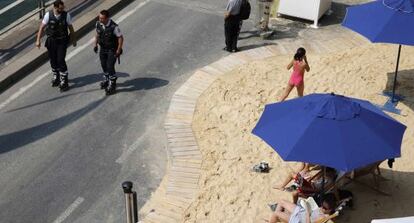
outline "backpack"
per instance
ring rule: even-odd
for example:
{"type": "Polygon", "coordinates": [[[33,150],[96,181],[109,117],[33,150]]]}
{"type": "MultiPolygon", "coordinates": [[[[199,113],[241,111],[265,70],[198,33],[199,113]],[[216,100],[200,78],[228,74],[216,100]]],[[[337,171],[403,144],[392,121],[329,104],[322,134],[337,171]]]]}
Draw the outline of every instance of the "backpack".
{"type": "Polygon", "coordinates": [[[242,0],[242,1],[239,14],[239,19],[244,20],[250,19],[249,18],[251,10],[251,6],[248,0],[242,0]]]}

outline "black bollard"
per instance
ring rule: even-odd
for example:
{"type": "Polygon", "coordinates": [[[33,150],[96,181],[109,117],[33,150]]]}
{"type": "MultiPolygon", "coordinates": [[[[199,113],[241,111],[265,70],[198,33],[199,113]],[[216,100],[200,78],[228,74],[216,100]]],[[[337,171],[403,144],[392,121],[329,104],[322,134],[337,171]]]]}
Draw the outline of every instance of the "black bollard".
{"type": "Polygon", "coordinates": [[[138,210],[137,206],[138,208],[137,199],[137,194],[134,190],[133,193],[133,209],[134,223],[137,223],[138,221],[138,210]]]}
{"type": "Polygon", "coordinates": [[[122,183],[122,187],[125,195],[126,213],[126,217],[127,223],[135,223],[133,220],[133,193],[132,191],[133,183],[129,181],[127,181],[122,183]]]}

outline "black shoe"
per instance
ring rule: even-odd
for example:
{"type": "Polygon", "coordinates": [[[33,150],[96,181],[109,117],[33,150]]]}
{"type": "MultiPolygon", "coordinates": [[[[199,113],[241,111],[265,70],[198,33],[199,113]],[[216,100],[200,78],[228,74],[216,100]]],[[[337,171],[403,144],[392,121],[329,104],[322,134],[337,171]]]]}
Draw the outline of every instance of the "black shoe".
{"type": "Polygon", "coordinates": [[[237,48],[236,48],[231,51],[232,52],[237,52],[241,51],[237,48]]]}
{"type": "Polygon", "coordinates": [[[107,88],[107,87],[109,83],[109,81],[108,80],[104,80],[100,82],[100,88],[103,89],[107,88]]]}
{"type": "Polygon", "coordinates": [[[58,71],[57,73],[53,73],[53,75],[51,81],[52,87],[54,87],[59,86],[60,82],[60,77],[58,71]]]}
{"type": "Polygon", "coordinates": [[[110,95],[115,93],[116,91],[116,79],[114,80],[110,80],[108,85],[105,89],[106,95],[110,95]]]}
{"type": "Polygon", "coordinates": [[[106,89],[109,83],[109,79],[108,75],[103,75],[104,79],[100,82],[100,88],[102,89],[106,89]]]}
{"type": "Polygon", "coordinates": [[[101,81],[101,83],[99,84],[101,87],[101,89],[106,89],[104,88],[108,87],[109,81],[105,80],[101,81]]]}
{"type": "Polygon", "coordinates": [[[224,47],[223,50],[229,52],[233,51],[231,50],[226,47],[224,47]]]}
{"type": "Polygon", "coordinates": [[[69,86],[68,83],[68,79],[67,75],[63,76],[60,76],[60,83],[59,85],[60,91],[64,91],[68,90],[69,86]]]}

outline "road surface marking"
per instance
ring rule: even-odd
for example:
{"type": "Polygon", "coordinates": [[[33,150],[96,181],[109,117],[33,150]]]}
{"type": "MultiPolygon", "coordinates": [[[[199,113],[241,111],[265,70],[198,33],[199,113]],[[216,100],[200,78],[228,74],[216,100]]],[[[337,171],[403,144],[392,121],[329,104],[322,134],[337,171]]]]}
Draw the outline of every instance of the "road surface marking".
{"type": "Polygon", "coordinates": [[[13,3],[8,5],[4,8],[0,10],[0,15],[4,13],[17,5],[24,1],[25,0],[18,0],[13,3]]]}
{"type": "Polygon", "coordinates": [[[79,197],[61,214],[53,223],[62,223],[76,208],[80,206],[80,204],[85,200],[83,199],[85,198],[79,197]]]}
{"type": "Polygon", "coordinates": [[[125,162],[134,151],[138,148],[140,143],[141,143],[142,135],[127,149],[128,150],[123,151],[121,155],[116,161],[116,163],[121,164],[125,162]]]}
{"type": "Polygon", "coordinates": [[[151,0],[146,0],[140,3],[134,8],[117,19],[116,20],[117,23],[119,23],[126,19],[128,17],[133,14],[139,9],[141,8],[151,0]]]}

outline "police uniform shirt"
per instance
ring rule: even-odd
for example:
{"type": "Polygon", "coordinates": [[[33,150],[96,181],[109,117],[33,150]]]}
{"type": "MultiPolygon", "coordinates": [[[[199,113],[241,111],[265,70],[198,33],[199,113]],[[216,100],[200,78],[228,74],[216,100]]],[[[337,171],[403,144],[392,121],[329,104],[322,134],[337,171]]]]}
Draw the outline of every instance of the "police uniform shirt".
{"type": "Polygon", "coordinates": [[[242,5],[242,0],[229,0],[227,5],[226,7],[226,11],[230,13],[232,15],[238,15],[240,13],[241,3],[242,5]]]}
{"type": "MultiPolygon", "coordinates": [[[[43,26],[44,25],[47,25],[49,21],[49,13],[51,12],[47,12],[44,17],[42,21],[43,26]]],[[[66,21],[68,25],[72,25],[72,19],[69,13],[70,12],[67,12],[66,21]]],[[[61,15],[61,14],[59,15],[53,15],[57,18],[55,19],[59,19],[61,15]]]]}
{"type": "MultiPolygon", "coordinates": [[[[113,34],[117,37],[121,37],[122,35],[122,33],[119,27],[120,26],[116,26],[114,29],[113,34]]],[[[106,23],[105,27],[109,27],[111,22],[111,19],[109,19],[107,25],[106,23]]],[[[102,23],[98,23],[102,26],[103,25],[102,23]]]]}

